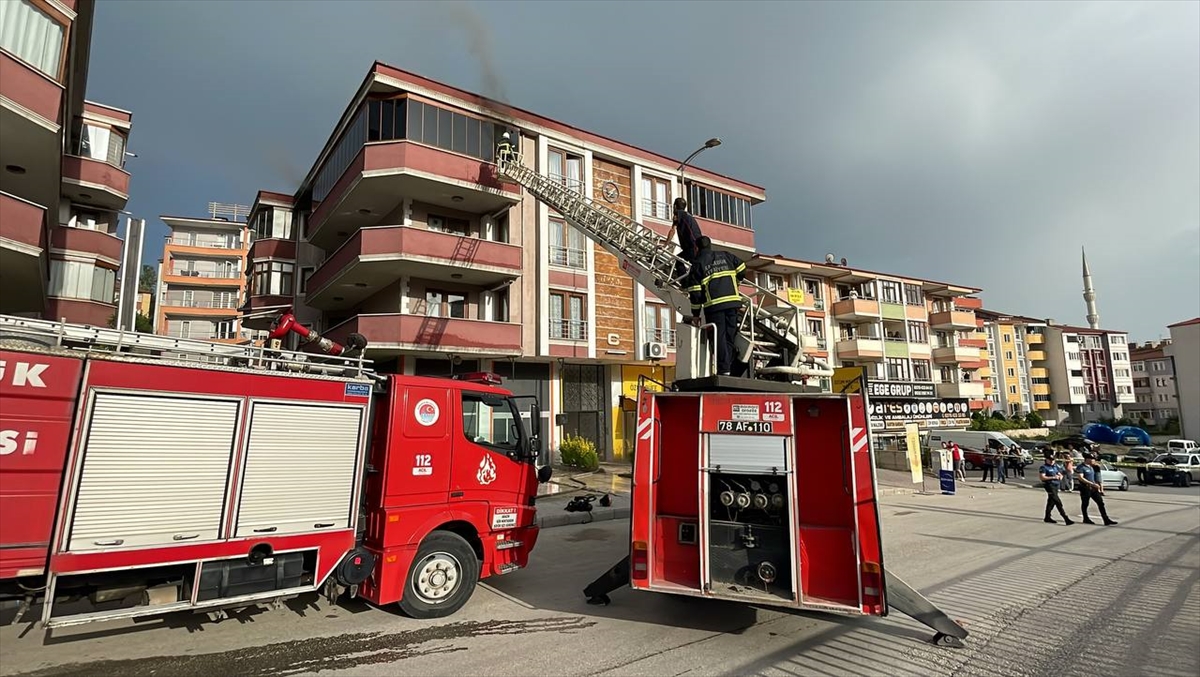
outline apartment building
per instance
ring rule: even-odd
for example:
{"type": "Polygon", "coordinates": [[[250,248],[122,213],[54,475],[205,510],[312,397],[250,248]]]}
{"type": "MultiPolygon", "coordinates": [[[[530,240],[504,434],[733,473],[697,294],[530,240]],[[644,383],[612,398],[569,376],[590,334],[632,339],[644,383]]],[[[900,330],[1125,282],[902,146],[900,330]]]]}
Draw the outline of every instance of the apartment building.
{"type": "Polygon", "coordinates": [[[917,422],[921,429],[966,427],[972,411],[987,406],[981,352],[985,345],[976,311],[982,303],[971,296],[981,290],[969,287],[858,269],[833,262],[831,256],[823,263],[759,254],[748,264],[759,284],[802,308],[806,332],[816,340],[806,341],[806,353],[832,366],[865,366],[871,391],[872,429],[878,448],[887,449],[903,445],[904,423],[917,422]]]}
{"type": "Polygon", "coordinates": [[[130,112],[84,100],[94,8],[93,0],[6,0],[0,3],[0,135],[0,240],[0,312],[106,325],[116,312],[115,285],[123,247],[118,233],[118,216],[128,201],[130,176],[124,167],[132,117],[130,112]]]}
{"type": "Polygon", "coordinates": [[[1047,319],[1045,330],[1045,354],[1054,404],[1053,417],[1056,422],[1079,425],[1103,418],[1119,418],[1125,415],[1124,406],[1134,402],[1133,376],[1126,333],[1107,330],[1059,325],[1047,319]]]}
{"type": "Polygon", "coordinates": [[[1050,378],[1046,362],[1045,337],[1045,321],[983,309],[976,314],[983,319],[987,345],[987,355],[992,387],[988,394],[994,409],[1008,416],[1023,416],[1033,411],[1049,423],[1054,423],[1050,378]]]}
{"type": "Polygon", "coordinates": [[[1178,400],[1181,417],[1182,436],[1187,439],[1200,440],[1200,316],[1192,319],[1169,325],[1171,344],[1168,349],[1174,361],[1178,400]]]}
{"type": "Polygon", "coordinates": [[[1130,344],[1130,357],[1133,376],[1135,401],[1123,408],[1127,417],[1136,421],[1143,420],[1150,426],[1162,426],[1172,419],[1178,419],[1180,415],[1173,357],[1170,353],[1171,340],[1145,343],[1141,345],[1130,344]]]}
{"type": "Polygon", "coordinates": [[[719,245],[748,259],[753,251],[752,207],[766,199],[761,187],[694,167],[687,170],[687,185],[680,182],[680,160],[614,140],[382,64],[374,63],[303,181],[291,195],[259,194],[251,218],[270,222],[269,237],[256,236],[249,253],[247,311],[294,305],[301,321],[339,341],[355,331],[370,339],[369,355],[381,370],[410,374],[445,375],[483,369],[498,372],[515,392],[540,396],[545,404],[551,450],[564,433],[578,433],[595,441],[605,458],[620,457],[631,444],[626,430],[628,395],[640,375],[664,379],[672,360],[648,361],[645,344],[658,341],[673,347],[675,314],[620,270],[615,258],[568,225],[558,214],[495,175],[494,146],[503,129],[514,129],[526,164],[665,235],[670,229],[670,202],[687,194],[703,230],[719,245]]]}
{"type": "Polygon", "coordinates": [[[154,320],[156,333],[176,337],[232,342],[250,341],[251,332],[242,329],[239,308],[245,295],[247,280],[245,273],[251,227],[245,220],[251,208],[240,205],[210,203],[208,218],[159,216],[168,228],[159,265],[156,311],[154,320]]]}

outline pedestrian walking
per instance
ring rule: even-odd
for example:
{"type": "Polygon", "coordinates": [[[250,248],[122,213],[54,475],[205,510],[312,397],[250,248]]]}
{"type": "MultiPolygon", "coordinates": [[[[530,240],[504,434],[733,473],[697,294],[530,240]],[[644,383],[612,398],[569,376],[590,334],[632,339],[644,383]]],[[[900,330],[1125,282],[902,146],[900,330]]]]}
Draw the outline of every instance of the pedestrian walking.
{"type": "Polygon", "coordinates": [[[1057,523],[1052,517],[1052,509],[1057,509],[1065,524],[1070,525],[1074,523],[1066,514],[1060,498],[1058,494],[1062,477],[1062,471],[1055,461],[1053,453],[1047,449],[1044,455],[1044,463],[1039,469],[1039,477],[1047,494],[1044,521],[1048,523],[1057,523]]]}
{"type": "Polygon", "coordinates": [[[1089,524],[1095,524],[1088,515],[1089,503],[1094,502],[1099,510],[1104,525],[1109,526],[1119,524],[1108,516],[1103,496],[1104,492],[1100,474],[1101,470],[1095,453],[1089,451],[1084,453],[1084,462],[1079,468],[1077,477],[1080,483],[1082,522],[1089,524]]]}
{"type": "Polygon", "coordinates": [[[956,479],[960,478],[964,483],[967,480],[965,466],[965,462],[962,451],[959,445],[953,441],[949,443],[951,449],[956,479]]]}

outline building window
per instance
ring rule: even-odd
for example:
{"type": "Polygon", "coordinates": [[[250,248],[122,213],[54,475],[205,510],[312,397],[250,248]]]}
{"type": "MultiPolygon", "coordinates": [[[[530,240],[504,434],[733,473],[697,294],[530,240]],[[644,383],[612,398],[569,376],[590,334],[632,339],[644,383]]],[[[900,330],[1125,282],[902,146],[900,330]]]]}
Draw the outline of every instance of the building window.
{"type": "Polygon", "coordinates": [[[293,220],[291,210],[274,207],[263,207],[251,219],[249,226],[255,240],[266,239],[278,239],[291,240],[293,220]]]}
{"type": "Polygon", "coordinates": [[[909,321],[907,324],[908,338],[910,343],[928,344],[928,326],[922,322],[909,321]]]}
{"type": "Polygon", "coordinates": [[[808,332],[819,337],[824,338],[824,321],[820,319],[807,318],[808,332]]]}
{"type": "Polygon", "coordinates": [[[649,342],[658,342],[665,343],[669,346],[675,346],[676,338],[674,311],[667,306],[648,303],[645,307],[645,340],[649,342]]]}
{"type": "Polygon", "coordinates": [[[1013,385],[1009,387],[1009,394],[1012,395],[1016,395],[1018,391],[1017,386],[1013,385]]]}
{"type": "Polygon", "coordinates": [[[1005,351],[1005,359],[1010,361],[1014,359],[1014,355],[1013,351],[1005,351]]]}
{"type": "Polygon", "coordinates": [[[562,292],[555,292],[550,294],[550,339],[564,339],[581,341],[587,339],[586,306],[585,299],[582,295],[562,292]]]}
{"type": "Polygon", "coordinates": [[[445,217],[432,214],[428,216],[427,225],[429,230],[465,237],[470,235],[470,225],[468,221],[464,219],[445,217]]]}
{"type": "Polygon", "coordinates": [[[500,322],[509,322],[509,289],[508,287],[492,292],[491,308],[489,320],[500,322]]]}
{"type": "Polygon", "coordinates": [[[586,269],[586,257],[585,240],[583,234],[570,225],[564,220],[556,218],[549,218],[549,224],[550,244],[549,249],[549,264],[579,269],[586,269]]]}
{"type": "Polygon", "coordinates": [[[315,267],[307,266],[300,269],[300,278],[299,293],[304,294],[308,292],[308,280],[315,271],[315,267]]]}
{"type": "Polygon", "coordinates": [[[1016,374],[1015,373],[1015,369],[1013,368],[1008,368],[1006,371],[1006,375],[1010,378],[1015,378],[1016,374]]]}
{"type": "Polygon", "coordinates": [[[29,0],[5,1],[0,3],[0,47],[32,66],[55,81],[60,81],[62,66],[65,27],[29,0]]]}
{"type": "Polygon", "coordinates": [[[955,382],[956,373],[957,371],[955,367],[951,366],[941,366],[939,372],[941,383],[950,383],[955,382]]]}
{"type": "MultiPolygon", "coordinates": [[[[814,303],[822,299],[823,295],[822,291],[823,285],[821,281],[809,278],[803,278],[803,286],[805,290],[806,299],[814,303]]],[[[820,306],[815,306],[819,308],[820,306]]]]}
{"type": "Polygon", "coordinates": [[[885,302],[897,304],[901,302],[901,287],[900,283],[887,280],[881,281],[881,299],[885,302]]]}
{"type": "Polygon", "coordinates": [[[548,161],[547,174],[551,179],[561,183],[569,189],[585,194],[583,171],[583,157],[579,155],[570,153],[556,148],[550,148],[548,152],[548,161]]]}
{"type": "Polygon", "coordinates": [[[50,260],[49,296],[89,300],[107,304],[114,304],[116,271],[85,262],[50,260]]]}
{"type": "Polygon", "coordinates": [[[671,221],[670,186],[666,180],[656,177],[643,174],[641,179],[642,205],[642,216],[671,221]]]}
{"type": "Polygon", "coordinates": [[[912,362],[912,372],[913,380],[918,381],[931,381],[932,379],[930,362],[927,360],[914,360],[912,362]]]}
{"type": "Polygon", "coordinates": [[[466,296],[462,293],[437,290],[430,289],[426,291],[426,298],[425,315],[429,317],[455,318],[466,319],[468,309],[466,296]]]}
{"type": "Polygon", "coordinates": [[[692,183],[689,189],[689,206],[692,214],[697,217],[704,218],[752,230],[751,205],[749,200],[737,197],[692,183]]]}
{"type": "Polygon", "coordinates": [[[920,306],[924,305],[924,300],[923,291],[919,285],[907,283],[904,286],[905,304],[910,305],[920,306]]]}
{"type": "Polygon", "coordinates": [[[907,359],[901,358],[887,358],[886,362],[887,370],[887,378],[890,380],[910,380],[909,363],[907,359]]]}
{"type": "Polygon", "coordinates": [[[125,137],[122,132],[103,126],[85,123],[80,128],[79,146],[78,151],[79,156],[107,163],[119,167],[123,167],[125,163],[125,137]]]}
{"type": "Polygon", "coordinates": [[[293,291],[294,264],[289,262],[271,261],[255,263],[253,270],[252,285],[253,295],[291,296],[293,291]]]}

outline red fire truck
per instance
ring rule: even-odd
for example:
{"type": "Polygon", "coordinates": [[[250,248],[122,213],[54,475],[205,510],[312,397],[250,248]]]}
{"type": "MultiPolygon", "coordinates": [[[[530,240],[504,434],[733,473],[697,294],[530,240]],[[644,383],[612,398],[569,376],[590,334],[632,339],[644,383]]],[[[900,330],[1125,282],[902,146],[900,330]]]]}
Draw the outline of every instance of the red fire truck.
{"type": "Polygon", "coordinates": [[[276,338],[294,330],[325,355],[229,345],[0,316],[0,596],[22,600],[18,620],[35,602],[42,602],[42,623],[49,627],[183,610],[225,610],[321,590],[332,598],[345,590],[380,605],[396,603],[411,616],[429,618],[452,614],[470,598],[478,579],[523,568],[537,539],[534,501],[538,481],[548,481],[550,467],[536,468],[540,414],[536,400],[525,413],[492,373],[449,379],[373,374],[361,356],[366,340],[356,336],[348,349],[309,332],[286,313],[275,325],[276,338]]]}

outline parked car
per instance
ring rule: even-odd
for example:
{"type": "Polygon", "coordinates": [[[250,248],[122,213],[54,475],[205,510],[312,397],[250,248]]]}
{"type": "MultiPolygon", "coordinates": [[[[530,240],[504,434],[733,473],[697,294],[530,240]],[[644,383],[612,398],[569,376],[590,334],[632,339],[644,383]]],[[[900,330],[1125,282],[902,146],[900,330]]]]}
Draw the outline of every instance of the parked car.
{"type": "Polygon", "coordinates": [[[1100,466],[1101,484],[1106,489],[1115,488],[1121,491],[1127,491],[1130,483],[1129,478],[1124,471],[1114,467],[1105,461],[1101,461],[1100,466]]]}
{"type": "Polygon", "coordinates": [[[1149,446],[1138,446],[1132,448],[1120,457],[1117,462],[1125,463],[1144,464],[1164,452],[1157,448],[1149,446]]]}
{"type": "Polygon", "coordinates": [[[1164,482],[1169,482],[1174,486],[1188,487],[1194,482],[1200,482],[1200,452],[1185,454],[1167,452],[1156,457],[1145,466],[1145,475],[1147,483],[1164,482]]]}
{"type": "MultiPolygon", "coordinates": [[[[927,438],[927,446],[929,450],[941,450],[943,442],[950,442],[957,443],[964,452],[964,459],[967,469],[975,469],[983,466],[983,452],[992,450],[1001,445],[1006,449],[1016,445],[1012,439],[1000,432],[988,431],[944,430],[930,432],[927,438]]],[[[1027,449],[1022,449],[1023,462],[1029,464],[1033,462],[1033,457],[1027,449]]]]}
{"type": "Polygon", "coordinates": [[[1200,453],[1200,446],[1194,440],[1177,439],[1173,439],[1168,441],[1166,449],[1168,453],[1185,454],[1200,453]]]}

